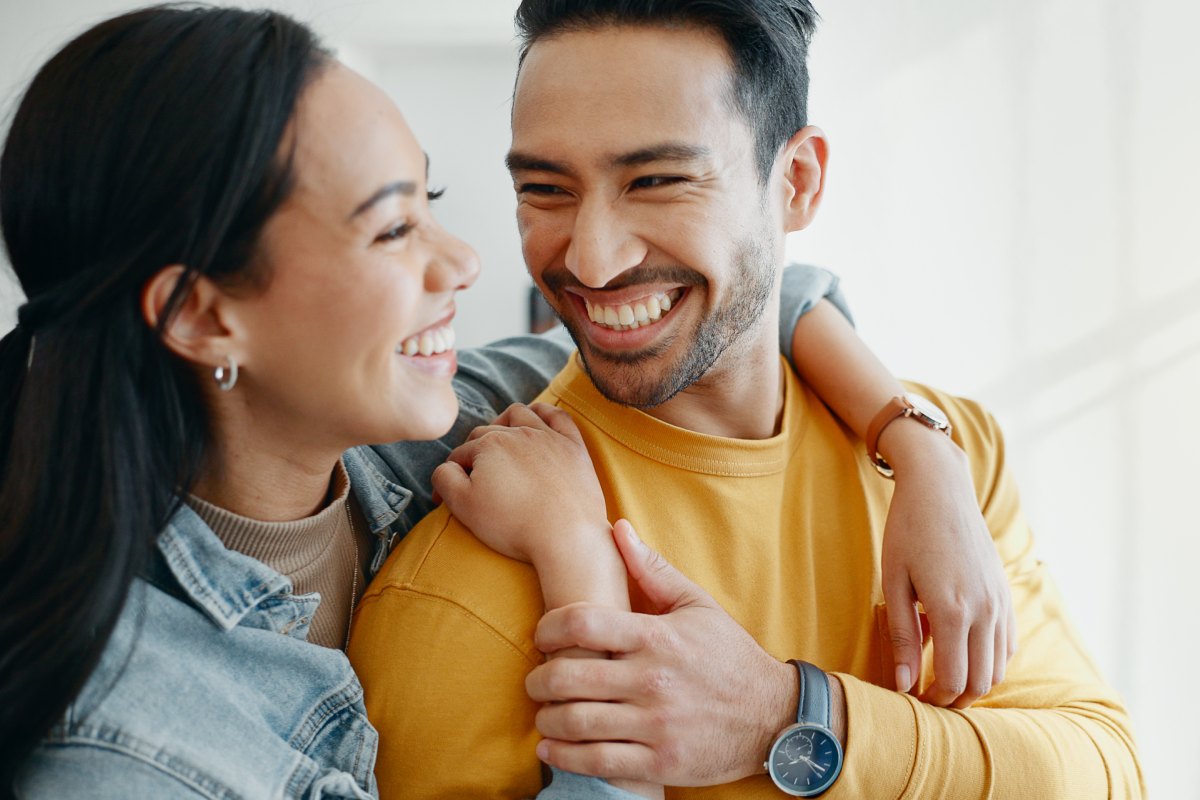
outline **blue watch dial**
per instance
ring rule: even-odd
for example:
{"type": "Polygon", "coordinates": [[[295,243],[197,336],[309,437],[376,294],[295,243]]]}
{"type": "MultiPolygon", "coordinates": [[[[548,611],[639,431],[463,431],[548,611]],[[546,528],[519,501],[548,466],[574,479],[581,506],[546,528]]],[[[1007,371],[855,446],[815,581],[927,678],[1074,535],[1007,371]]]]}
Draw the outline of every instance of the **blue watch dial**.
{"type": "Polygon", "coordinates": [[[776,785],[790,794],[804,797],[817,795],[829,788],[840,773],[843,757],[841,745],[828,730],[818,726],[798,724],[788,729],[779,737],[771,751],[768,768],[776,785]]]}

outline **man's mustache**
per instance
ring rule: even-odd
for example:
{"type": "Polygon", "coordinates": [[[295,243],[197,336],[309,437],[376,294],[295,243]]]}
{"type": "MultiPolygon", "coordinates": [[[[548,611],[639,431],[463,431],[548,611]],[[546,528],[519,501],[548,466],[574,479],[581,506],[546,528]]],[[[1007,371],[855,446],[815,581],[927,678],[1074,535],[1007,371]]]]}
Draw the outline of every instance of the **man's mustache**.
{"type": "Polygon", "coordinates": [[[571,288],[617,290],[639,285],[660,284],[672,284],[684,286],[702,286],[707,284],[707,279],[696,271],[679,265],[666,265],[662,266],[639,266],[625,271],[616,276],[602,287],[588,287],[565,267],[550,267],[542,273],[541,280],[549,291],[556,292],[571,288]]]}

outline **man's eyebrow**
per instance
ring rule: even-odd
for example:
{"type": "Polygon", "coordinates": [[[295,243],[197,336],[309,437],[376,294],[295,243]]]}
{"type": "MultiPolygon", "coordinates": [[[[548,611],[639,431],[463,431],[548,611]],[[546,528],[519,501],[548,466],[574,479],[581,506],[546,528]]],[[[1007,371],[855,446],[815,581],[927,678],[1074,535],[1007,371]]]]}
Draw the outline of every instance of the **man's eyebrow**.
{"type": "MultiPolygon", "coordinates": [[[[609,162],[614,166],[622,167],[639,166],[661,161],[685,162],[702,160],[711,157],[711,150],[703,146],[674,142],[668,142],[613,156],[609,162]]],[[[522,171],[539,171],[570,176],[574,174],[573,169],[562,163],[513,150],[506,157],[506,163],[510,172],[522,171]]]]}
{"type": "Polygon", "coordinates": [[[387,197],[396,194],[411,196],[416,193],[416,183],[412,181],[396,181],[387,184],[380,188],[362,203],[348,216],[347,221],[351,220],[370,209],[374,205],[387,197]]]}
{"type": "Polygon", "coordinates": [[[711,150],[707,147],[674,142],[667,142],[618,155],[612,158],[612,164],[620,167],[638,166],[661,161],[696,161],[711,157],[711,150]]]}
{"type": "Polygon", "coordinates": [[[569,176],[573,175],[573,171],[563,163],[550,160],[517,151],[510,151],[505,158],[507,168],[510,172],[523,171],[536,171],[547,172],[569,176]]]}

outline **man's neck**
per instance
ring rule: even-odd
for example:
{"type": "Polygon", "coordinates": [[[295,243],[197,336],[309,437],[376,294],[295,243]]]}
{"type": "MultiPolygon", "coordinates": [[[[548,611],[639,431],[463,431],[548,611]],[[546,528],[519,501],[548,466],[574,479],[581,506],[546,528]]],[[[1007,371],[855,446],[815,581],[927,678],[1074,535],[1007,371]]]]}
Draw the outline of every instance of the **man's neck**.
{"type": "Polygon", "coordinates": [[[766,325],[763,332],[756,332],[753,338],[729,348],[703,378],[662,405],[645,410],[647,414],[675,426],[700,433],[727,438],[748,439],[766,439],[779,433],[783,409],[783,379],[778,342],[773,325],[766,325]]]}

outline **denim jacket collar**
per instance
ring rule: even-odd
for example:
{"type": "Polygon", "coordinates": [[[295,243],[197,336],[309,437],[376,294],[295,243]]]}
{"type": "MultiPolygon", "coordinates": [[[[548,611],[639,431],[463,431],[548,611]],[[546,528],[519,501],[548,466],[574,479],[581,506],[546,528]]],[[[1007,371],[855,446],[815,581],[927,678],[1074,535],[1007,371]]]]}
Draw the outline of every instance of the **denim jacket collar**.
{"type": "Polygon", "coordinates": [[[364,454],[364,448],[354,448],[343,454],[343,461],[356,497],[371,527],[372,533],[379,535],[393,526],[411,501],[413,493],[382,473],[364,454]]]}
{"type": "MultiPolygon", "coordinates": [[[[189,601],[202,611],[221,629],[230,630],[236,627],[267,598],[289,594],[294,590],[290,579],[253,558],[228,549],[217,536],[189,506],[182,505],[158,538],[157,545],[168,569],[189,601]]],[[[386,477],[356,450],[349,450],[343,457],[352,488],[374,534],[380,538],[372,562],[372,573],[377,570],[396,540],[390,529],[413,497],[410,491],[386,477]]]]}

